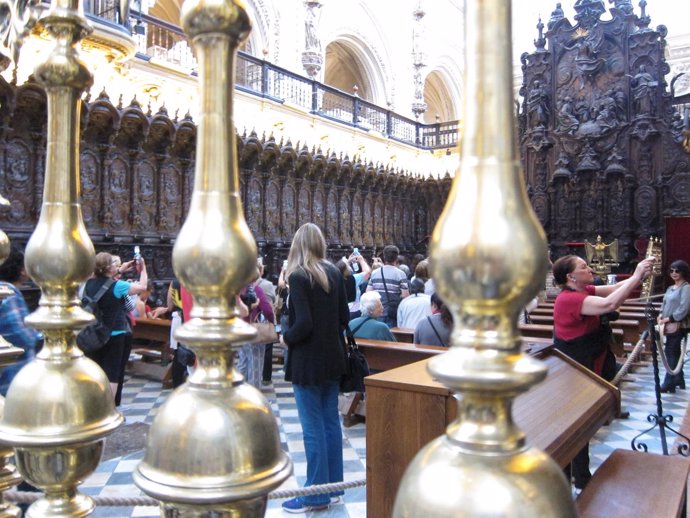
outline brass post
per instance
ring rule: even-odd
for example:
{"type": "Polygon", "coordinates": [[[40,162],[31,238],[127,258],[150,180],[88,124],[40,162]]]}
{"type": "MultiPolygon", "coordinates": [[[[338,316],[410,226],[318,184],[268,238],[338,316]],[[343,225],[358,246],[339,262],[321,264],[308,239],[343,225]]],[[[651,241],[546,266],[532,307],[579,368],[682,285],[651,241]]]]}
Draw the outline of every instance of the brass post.
{"type": "Polygon", "coordinates": [[[37,66],[34,75],[46,90],[48,105],[47,149],[43,201],[38,224],[27,245],[25,262],[27,271],[42,291],[38,310],[27,317],[26,323],[43,332],[45,338],[43,348],[36,358],[18,373],[10,386],[0,427],[0,440],[14,447],[18,468],[27,481],[45,491],[45,497],[35,502],[27,512],[27,516],[77,517],[88,516],[95,506],[90,498],[77,492],[77,485],[96,468],[100,459],[104,438],[122,422],[122,417],[115,409],[107,377],[95,363],[85,357],[76,346],[74,331],[90,322],[94,318],[80,308],[77,293],[78,284],[87,279],[94,267],[94,249],[83,224],[79,199],[79,148],[80,96],[91,85],[92,77],[85,64],[78,58],[77,44],[90,30],[79,0],[53,0],[48,12],[39,22],[51,37],[54,45],[45,62],[37,66]]]}
{"type": "Polygon", "coordinates": [[[235,295],[255,276],[257,248],[243,214],[239,190],[239,177],[232,111],[232,101],[236,50],[249,33],[250,25],[247,13],[239,0],[186,0],[181,11],[182,24],[192,42],[199,64],[200,99],[201,111],[198,131],[194,190],[188,216],[176,241],[173,253],[174,269],[183,286],[192,293],[194,302],[190,320],[177,330],[176,338],[197,352],[197,366],[187,383],[175,391],[159,410],[150,430],[145,457],[133,472],[134,482],[147,494],[162,501],[162,513],[166,516],[201,516],[259,518],[264,515],[268,493],[282,483],[291,473],[291,462],[280,446],[278,427],[267,400],[253,387],[243,383],[243,378],[233,367],[234,349],[253,338],[256,332],[236,315],[235,295]]]}
{"type": "Polygon", "coordinates": [[[455,319],[450,351],[429,361],[429,371],[441,382],[458,393],[458,419],[449,425],[445,435],[425,446],[410,464],[399,487],[393,514],[395,518],[468,516],[479,517],[576,517],[569,485],[559,467],[547,454],[525,445],[524,435],[512,421],[512,403],[515,397],[546,377],[546,366],[520,353],[521,340],[516,321],[521,308],[537,293],[547,268],[547,250],[544,233],[528,203],[516,147],[511,58],[511,0],[466,0],[465,5],[465,115],[461,159],[447,203],[432,236],[431,253],[436,288],[449,307],[455,319]]]}

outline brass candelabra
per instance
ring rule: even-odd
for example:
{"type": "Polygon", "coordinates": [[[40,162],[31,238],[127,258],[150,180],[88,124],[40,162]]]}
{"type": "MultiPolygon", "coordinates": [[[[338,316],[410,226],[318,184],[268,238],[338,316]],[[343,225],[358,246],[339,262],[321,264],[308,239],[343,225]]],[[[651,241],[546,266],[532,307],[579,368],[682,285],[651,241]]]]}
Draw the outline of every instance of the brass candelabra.
{"type": "Polygon", "coordinates": [[[429,370],[433,376],[458,394],[458,419],[449,425],[445,434],[424,447],[409,465],[399,487],[393,514],[396,518],[425,517],[576,517],[570,488],[559,466],[546,454],[525,444],[525,437],[512,420],[512,403],[515,397],[546,377],[546,366],[520,353],[521,339],[516,325],[520,309],[537,293],[547,267],[546,238],[528,202],[516,147],[511,58],[511,0],[465,1],[465,115],[460,164],[446,205],[432,236],[431,253],[436,288],[455,316],[450,351],[430,359],[429,370]]]}
{"type": "Polygon", "coordinates": [[[244,383],[242,377],[233,367],[234,348],[247,343],[256,332],[237,316],[235,298],[241,288],[250,282],[256,270],[256,245],[243,215],[232,116],[232,100],[236,50],[251,28],[247,14],[239,0],[186,0],[182,7],[181,20],[195,50],[199,65],[201,115],[198,130],[194,189],[188,216],[180,232],[173,251],[174,269],[182,284],[192,293],[194,302],[190,319],[176,333],[177,340],[192,347],[197,354],[197,366],[187,383],[175,391],[160,409],[150,430],[145,456],[134,472],[135,483],[146,493],[162,501],[162,513],[167,516],[201,516],[259,518],[264,515],[268,494],[291,474],[292,464],[280,446],[277,424],[268,402],[257,389],[244,383]]]}
{"type": "Polygon", "coordinates": [[[49,10],[39,22],[52,39],[53,47],[45,61],[37,66],[34,75],[47,92],[48,124],[46,166],[42,207],[38,224],[27,245],[25,263],[28,273],[42,290],[38,310],[27,317],[26,323],[44,332],[44,345],[37,357],[17,374],[9,388],[0,428],[0,440],[14,447],[18,470],[27,481],[44,491],[46,495],[28,508],[27,516],[80,517],[91,513],[95,506],[90,498],[77,492],[77,485],[96,468],[101,456],[104,438],[122,422],[122,417],[115,409],[107,377],[95,363],[85,357],[76,346],[74,331],[92,321],[93,317],[80,308],[76,290],[94,269],[94,250],[83,223],[79,201],[79,148],[80,96],[92,83],[92,75],[79,57],[77,44],[90,30],[79,0],[53,0],[49,10]]]}

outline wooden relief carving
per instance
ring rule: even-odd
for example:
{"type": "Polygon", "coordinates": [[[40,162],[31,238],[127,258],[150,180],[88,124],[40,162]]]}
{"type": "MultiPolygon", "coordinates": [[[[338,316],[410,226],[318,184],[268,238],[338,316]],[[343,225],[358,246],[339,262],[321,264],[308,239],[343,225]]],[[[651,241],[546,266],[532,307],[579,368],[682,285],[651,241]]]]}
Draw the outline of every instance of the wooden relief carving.
{"type": "Polygon", "coordinates": [[[352,238],[353,244],[360,246],[364,243],[364,230],[362,218],[362,197],[359,191],[356,191],[352,201],[352,213],[351,217],[352,221],[352,238]]]}
{"type": "MultiPolygon", "coordinates": [[[[530,200],[557,256],[568,251],[567,242],[590,240],[600,234],[607,242],[617,237],[625,249],[622,257],[636,257],[632,244],[642,235],[663,235],[663,214],[670,214],[677,202],[660,197],[662,174],[687,157],[680,144],[682,137],[682,121],[666,88],[664,76],[669,69],[664,56],[666,29],[662,24],[652,30],[643,5],[639,17],[630,3],[617,2],[610,10],[610,19],[602,20],[606,9],[603,2],[575,2],[575,24],[565,18],[560,7],[555,10],[547,24],[547,33],[539,23],[534,52],[522,54],[523,82],[520,90],[523,100],[519,116],[520,140],[530,200]]],[[[666,172],[666,179],[675,185],[668,192],[684,192],[679,180],[666,172]]],[[[690,216],[690,203],[681,212],[690,216]]]]}
{"type": "Polygon", "coordinates": [[[256,237],[259,233],[262,214],[261,191],[261,183],[257,178],[253,178],[249,182],[247,190],[247,195],[245,207],[247,223],[256,237]]]}
{"type": "Polygon", "coordinates": [[[133,198],[132,227],[135,233],[140,234],[149,232],[156,227],[156,209],[155,170],[153,165],[148,161],[141,161],[134,166],[133,198]]]}
{"type": "Polygon", "coordinates": [[[286,185],[283,190],[283,228],[282,235],[289,240],[290,236],[294,235],[297,229],[297,216],[296,211],[297,205],[295,188],[291,185],[286,185]]]}
{"type": "Polygon", "coordinates": [[[297,226],[300,226],[305,223],[312,221],[311,212],[311,208],[310,197],[308,189],[306,185],[302,184],[300,188],[299,198],[298,203],[298,207],[299,217],[297,226]]]}
{"type": "Polygon", "coordinates": [[[279,199],[279,190],[278,185],[275,181],[270,181],[266,189],[266,209],[265,213],[266,217],[266,239],[269,241],[279,241],[281,237],[281,215],[279,199]]]}
{"type": "Polygon", "coordinates": [[[320,228],[325,230],[326,226],[325,225],[326,218],[325,209],[325,203],[323,189],[319,187],[317,187],[314,193],[312,211],[313,209],[312,217],[312,221],[320,227],[320,228]]]}
{"type": "Polygon", "coordinates": [[[95,227],[99,224],[98,216],[100,205],[100,181],[101,176],[99,159],[95,153],[89,150],[86,150],[81,153],[80,162],[80,168],[82,216],[85,224],[87,228],[95,227]]]}
{"type": "Polygon", "coordinates": [[[352,231],[351,210],[351,202],[349,194],[345,191],[341,194],[339,215],[340,229],[339,239],[342,244],[352,243],[354,240],[352,231]]]}
{"type": "Polygon", "coordinates": [[[160,171],[159,212],[159,231],[163,233],[168,233],[172,234],[178,230],[182,223],[181,205],[177,202],[180,198],[182,184],[180,171],[173,165],[168,163],[163,165],[160,171]]]}
{"type": "Polygon", "coordinates": [[[325,214],[326,218],[325,225],[325,235],[327,243],[338,243],[340,242],[338,230],[338,220],[339,216],[336,191],[332,189],[328,191],[325,214]]]}

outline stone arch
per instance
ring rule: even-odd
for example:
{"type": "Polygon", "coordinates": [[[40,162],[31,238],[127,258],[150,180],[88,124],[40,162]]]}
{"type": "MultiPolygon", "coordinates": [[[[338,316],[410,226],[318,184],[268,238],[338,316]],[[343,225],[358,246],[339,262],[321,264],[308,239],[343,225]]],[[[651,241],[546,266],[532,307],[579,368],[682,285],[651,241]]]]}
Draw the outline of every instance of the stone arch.
{"type": "Polygon", "coordinates": [[[461,104],[462,96],[461,85],[457,78],[462,77],[462,70],[454,63],[449,60],[443,60],[434,66],[430,66],[424,82],[424,100],[427,105],[427,110],[423,116],[423,123],[436,123],[437,114],[441,122],[461,119],[461,104]]]}
{"type": "Polygon", "coordinates": [[[324,73],[324,83],[349,93],[353,93],[353,86],[357,84],[358,94],[361,98],[378,105],[385,106],[389,98],[386,88],[387,81],[384,67],[381,59],[361,37],[351,34],[343,34],[334,38],[326,47],[324,73]]]}

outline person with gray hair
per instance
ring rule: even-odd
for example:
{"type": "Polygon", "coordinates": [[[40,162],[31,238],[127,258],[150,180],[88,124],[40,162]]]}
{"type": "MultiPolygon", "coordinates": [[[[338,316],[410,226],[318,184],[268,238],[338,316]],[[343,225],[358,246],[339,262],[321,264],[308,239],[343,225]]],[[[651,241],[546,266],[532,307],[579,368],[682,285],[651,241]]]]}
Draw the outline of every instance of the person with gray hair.
{"type": "Polygon", "coordinates": [[[386,323],[376,320],[382,315],[384,310],[380,293],[376,291],[368,291],[361,295],[360,302],[361,316],[350,321],[349,326],[355,338],[360,338],[390,341],[397,341],[386,323]]]}
{"type": "Polygon", "coordinates": [[[424,293],[425,287],[424,281],[420,278],[415,278],[410,283],[410,289],[411,295],[402,300],[398,308],[397,319],[399,328],[405,328],[414,329],[419,322],[432,314],[430,302],[431,296],[424,293]]]}

